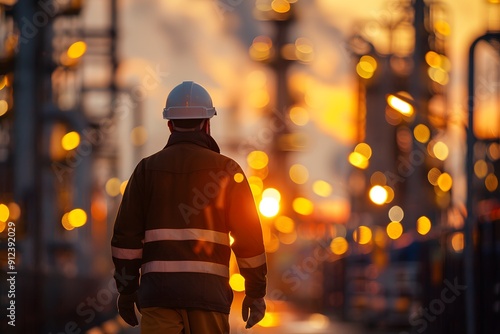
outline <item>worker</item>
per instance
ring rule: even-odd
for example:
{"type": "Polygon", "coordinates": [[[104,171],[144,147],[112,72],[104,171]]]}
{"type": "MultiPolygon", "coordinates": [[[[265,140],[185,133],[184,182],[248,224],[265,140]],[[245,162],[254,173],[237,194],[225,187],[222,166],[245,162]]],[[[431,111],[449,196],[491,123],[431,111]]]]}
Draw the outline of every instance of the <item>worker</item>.
{"type": "Polygon", "coordinates": [[[210,134],[210,120],[216,113],[209,93],[200,85],[191,81],[185,81],[175,87],[168,96],[163,114],[171,134],[165,147],[160,151],[140,161],[133,172],[125,190],[116,218],[111,242],[116,284],[119,295],[117,303],[120,316],[131,326],[139,326],[134,305],[141,314],[141,333],[183,334],[206,334],[229,333],[229,316],[233,295],[229,282],[229,263],[232,248],[241,274],[245,279],[245,295],[242,305],[242,316],[247,328],[251,328],[264,317],[266,306],[265,302],[267,266],[260,221],[249,185],[241,168],[234,160],[221,154],[218,145],[210,134]],[[234,241],[230,244],[230,235],[234,241]]]}

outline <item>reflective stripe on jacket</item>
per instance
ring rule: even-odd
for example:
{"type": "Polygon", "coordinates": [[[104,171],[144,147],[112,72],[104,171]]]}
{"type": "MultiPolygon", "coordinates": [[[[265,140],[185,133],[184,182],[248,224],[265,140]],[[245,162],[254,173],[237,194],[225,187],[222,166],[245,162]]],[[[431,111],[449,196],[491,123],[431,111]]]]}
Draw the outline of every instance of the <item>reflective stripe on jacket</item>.
{"type": "Polygon", "coordinates": [[[214,151],[211,137],[200,132],[192,133],[180,133],[174,132],[163,150],[142,160],[137,166],[128,183],[117,215],[111,244],[117,288],[122,293],[131,293],[139,289],[139,302],[142,307],[197,308],[228,313],[233,297],[229,282],[229,261],[232,249],[236,257],[240,272],[245,278],[246,294],[255,298],[265,296],[267,267],[260,223],[251,191],[242,171],[236,162],[214,151]],[[229,234],[235,239],[230,247],[229,234]]]}

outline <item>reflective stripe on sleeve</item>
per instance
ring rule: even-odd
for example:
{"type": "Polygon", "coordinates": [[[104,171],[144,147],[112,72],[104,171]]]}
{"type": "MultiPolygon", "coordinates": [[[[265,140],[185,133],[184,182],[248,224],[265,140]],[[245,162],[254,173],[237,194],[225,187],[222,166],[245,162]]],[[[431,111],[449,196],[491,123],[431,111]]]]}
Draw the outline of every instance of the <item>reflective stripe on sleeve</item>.
{"type": "Polygon", "coordinates": [[[141,270],[142,274],[154,272],[170,273],[181,272],[191,272],[212,274],[224,277],[229,277],[229,267],[220,264],[208,262],[198,261],[151,261],[143,264],[141,270]]]}
{"type": "Polygon", "coordinates": [[[112,247],[112,256],[115,258],[128,260],[141,259],[142,257],[143,249],[128,249],[124,248],[112,247]]]}
{"type": "Polygon", "coordinates": [[[228,233],[219,232],[210,230],[198,229],[156,229],[145,231],[145,242],[161,241],[166,240],[174,240],[178,241],[187,240],[199,240],[211,242],[224,245],[229,246],[229,237],[228,233]]]}
{"type": "Polygon", "coordinates": [[[236,257],[239,268],[255,268],[260,266],[266,263],[266,257],[265,252],[261,254],[254,257],[246,258],[237,258],[236,257]]]}

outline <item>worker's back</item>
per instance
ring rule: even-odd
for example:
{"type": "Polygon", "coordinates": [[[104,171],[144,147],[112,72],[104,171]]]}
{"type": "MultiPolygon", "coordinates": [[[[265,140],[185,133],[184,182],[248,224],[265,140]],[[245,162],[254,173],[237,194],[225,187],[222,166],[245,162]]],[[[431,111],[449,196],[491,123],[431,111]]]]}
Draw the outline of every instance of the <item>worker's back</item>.
{"type": "Polygon", "coordinates": [[[239,167],[234,161],[207,148],[192,143],[180,142],[165,149],[143,160],[142,169],[144,184],[144,196],[138,200],[144,200],[145,216],[145,228],[140,299],[140,304],[144,306],[159,306],[171,308],[182,308],[193,307],[213,310],[220,312],[228,312],[232,299],[232,292],[228,285],[230,249],[229,244],[229,227],[226,223],[227,195],[233,186],[235,173],[239,172],[239,167]]]}

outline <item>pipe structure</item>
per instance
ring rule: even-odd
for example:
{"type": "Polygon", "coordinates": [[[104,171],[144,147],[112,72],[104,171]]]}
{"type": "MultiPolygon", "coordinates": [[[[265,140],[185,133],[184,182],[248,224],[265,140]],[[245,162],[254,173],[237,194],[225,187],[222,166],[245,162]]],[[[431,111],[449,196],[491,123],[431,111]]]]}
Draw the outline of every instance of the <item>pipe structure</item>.
{"type": "Polygon", "coordinates": [[[467,196],[466,203],[467,215],[464,228],[464,275],[467,288],[465,291],[466,331],[467,334],[476,334],[476,312],[475,308],[476,302],[476,294],[474,262],[474,239],[477,217],[474,206],[474,192],[473,188],[474,168],[474,146],[477,140],[474,134],[474,109],[475,73],[475,51],[478,44],[483,41],[489,43],[496,41],[500,41],[500,32],[489,32],[477,38],[471,45],[469,51],[468,76],[468,116],[467,139],[466,171],[467,181],[467,196]]]}

